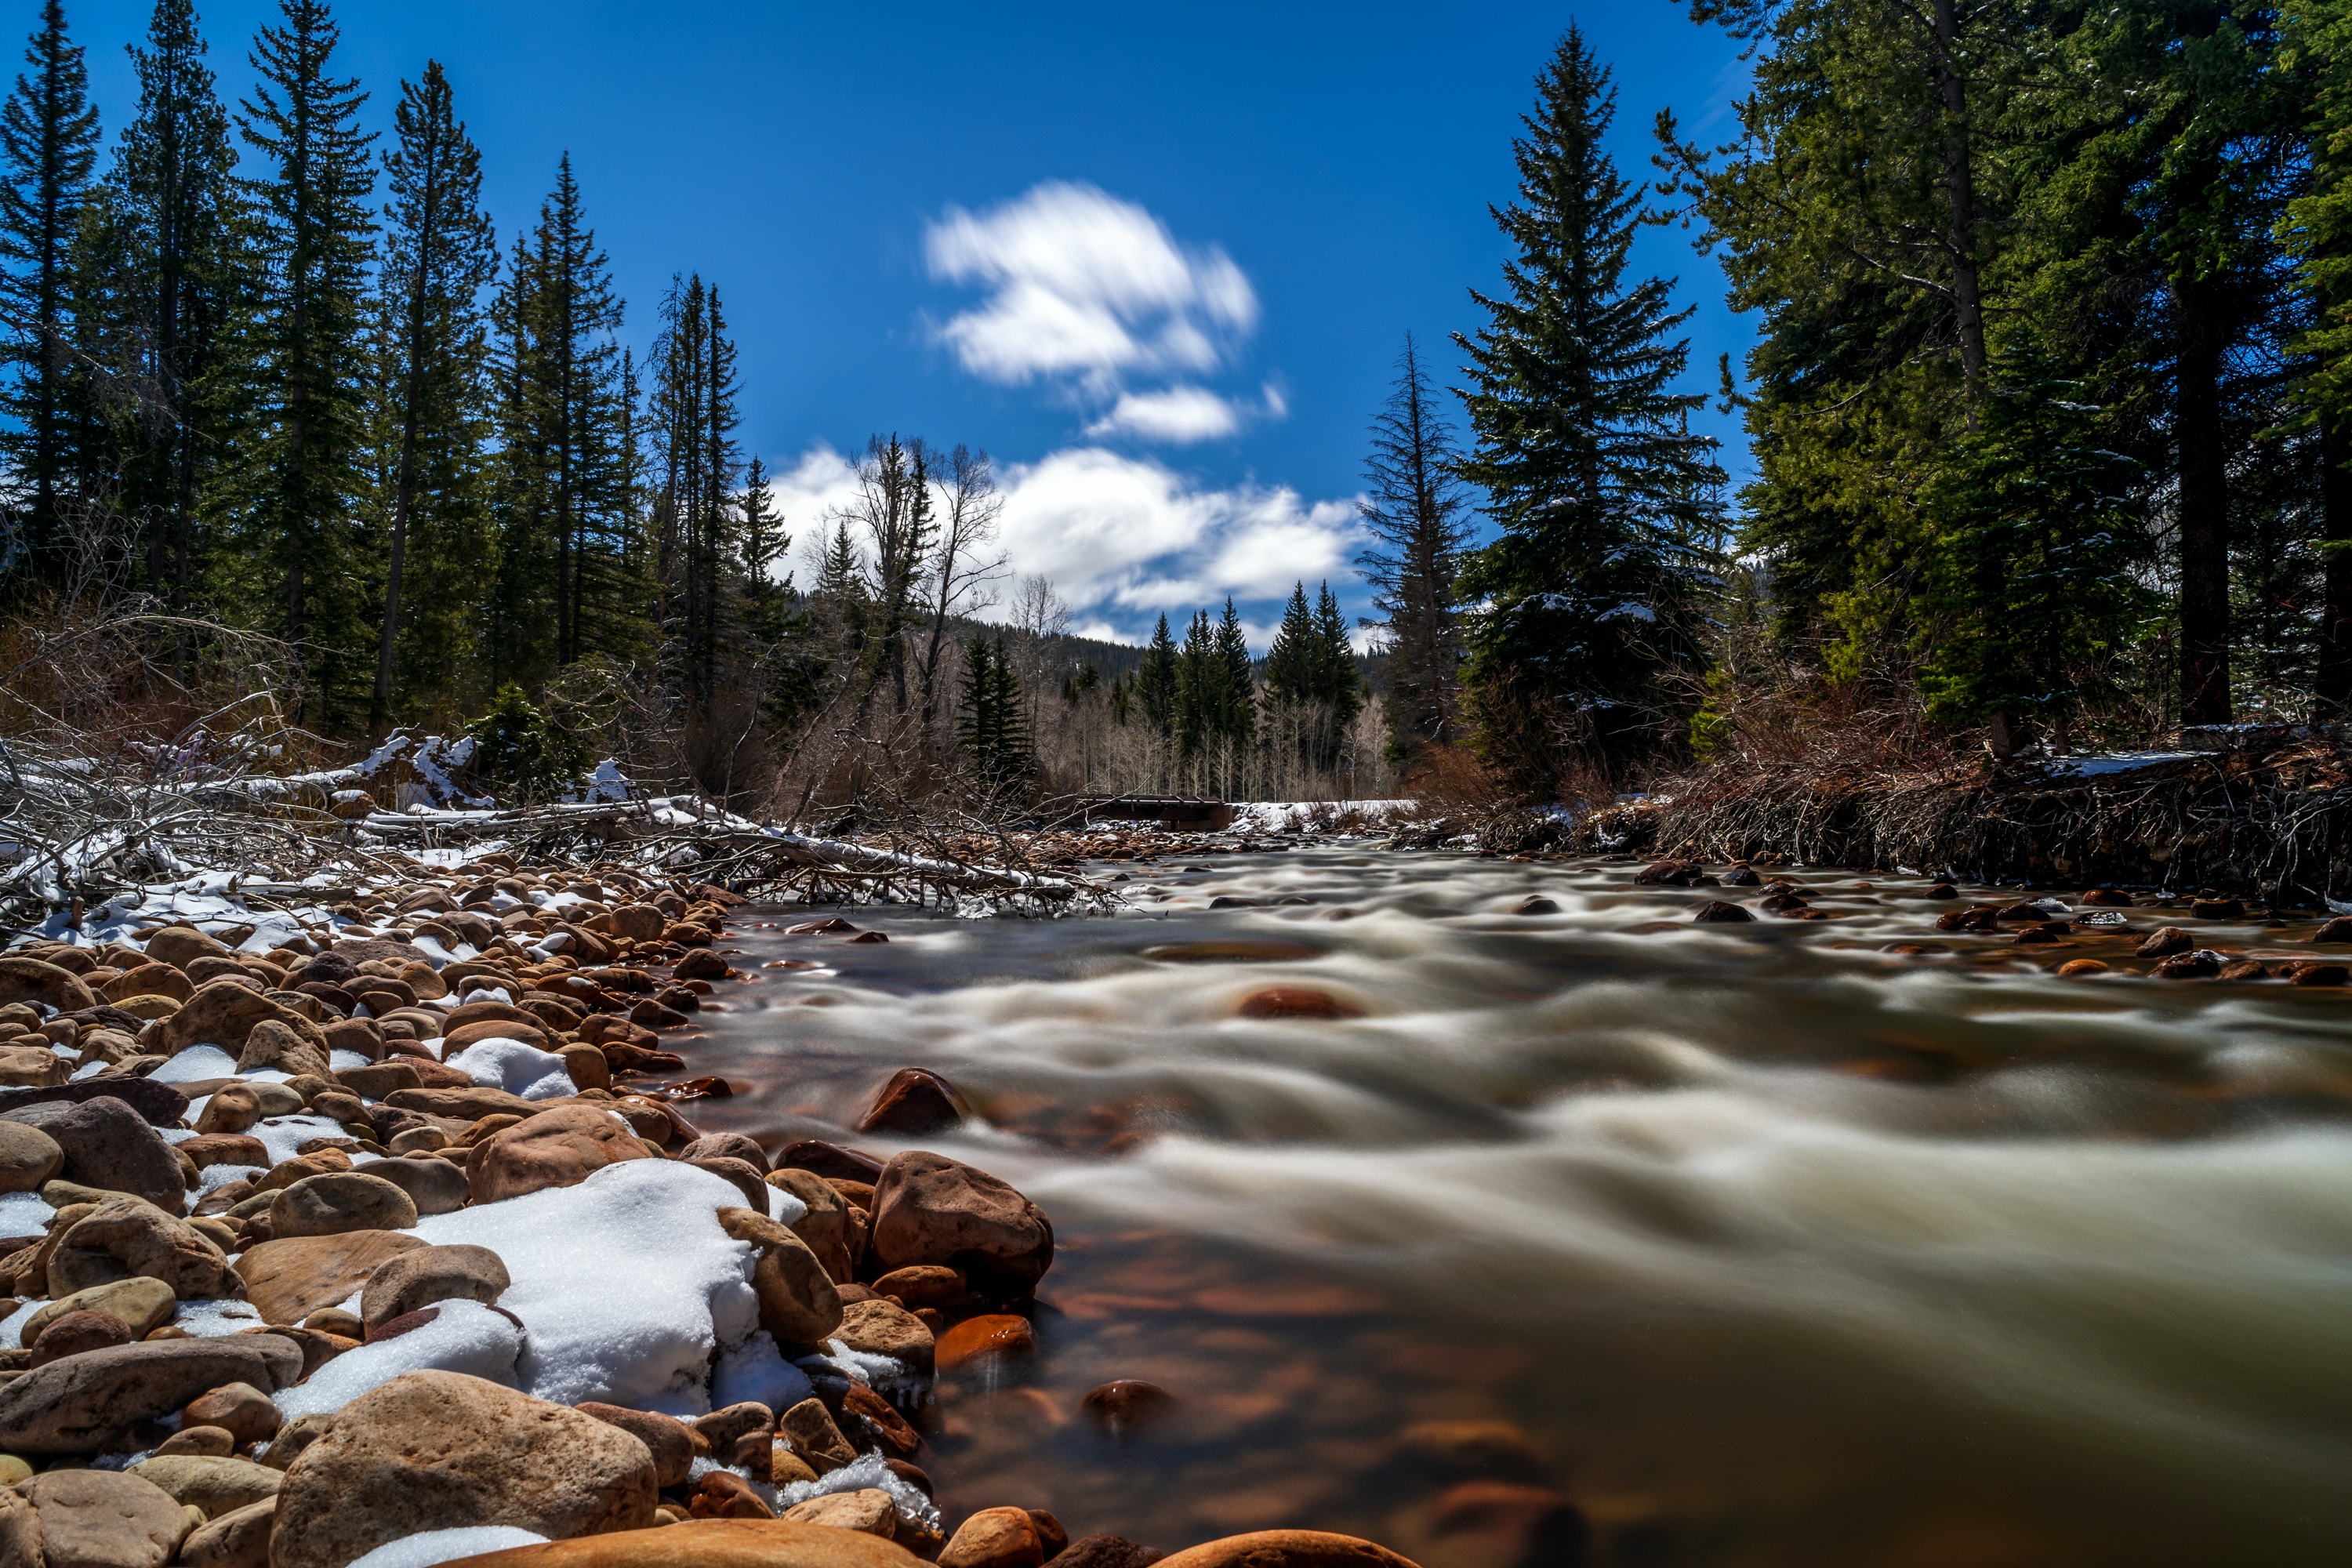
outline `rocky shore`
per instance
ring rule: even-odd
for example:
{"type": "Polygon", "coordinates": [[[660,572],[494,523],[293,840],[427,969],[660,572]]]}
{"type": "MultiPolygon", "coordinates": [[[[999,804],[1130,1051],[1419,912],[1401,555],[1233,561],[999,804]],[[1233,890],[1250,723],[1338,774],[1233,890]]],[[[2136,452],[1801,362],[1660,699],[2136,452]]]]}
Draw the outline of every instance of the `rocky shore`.
{"type": "MultiPolygon", "coordinates": [[[[1081,1531],[1014,1498],[956,1520],[942,1515],[922,1462],[941,1386],[1038,1352],[1029,1317],[1055,1247],[1049,1217],[988,1172],[919,1148],[885,1159],[811,1139],[772,1151],[738,1133],[703,1133],[679,1108],[729,1090],[666,1042],[742,979],[720,947],[737,896],[616,867],[530,871],[497,854],[368,889],[213,892],[109,909],[0,955],[0,1559],[16,1568],[408,1568],[459,1560],[551,1568],[738,1564],[1064,1568],[1405,1568],[1405,1560],[1365,1541],[1307,1531],[1257,1531],[1177,1552],[1081,1531]]],[[[857,1128],[904,1142],[953,1126],[965,1112],[952,1084],[909,1068],[877,1091],[857,1128]]],[[[1097,1388],[1086,1411],[1113,1429],[1151,1421],[1175,1396],[1131,1380],[1097,1388]]],[[[794,928],[814,942],[884,942],[836,917],[794,928]]]]}

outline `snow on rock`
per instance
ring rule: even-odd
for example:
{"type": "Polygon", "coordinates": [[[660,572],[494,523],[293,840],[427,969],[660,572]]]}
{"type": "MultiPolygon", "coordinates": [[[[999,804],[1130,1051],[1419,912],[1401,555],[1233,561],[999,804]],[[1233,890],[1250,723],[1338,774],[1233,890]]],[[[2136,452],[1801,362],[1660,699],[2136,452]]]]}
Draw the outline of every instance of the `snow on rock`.
{"type": "Polygon", "coordinates": [[[582,1183],[425,1218],[412,1233],[435,1245],[473,1243],[498,1252],[513,1282],[499,1301],[527,1326],[518,1384],[533,1396],[567,1405],[592,1399],[681,1415],[701,1415],[711,1407],[707,1380],[713,1352],[744,1344],[757,1328],[757,1302],[749,1282],[753,1250],[719,1227],[716,1209],[741,1205],[741,1193],[724,1179],[678,1162],[645,1160],[606,1165],[582,1183]]]}
{"type": "Polygon", "coordinates": [[[2134,772],[2171,763],[2198,760],[2211,760],[2209,752],[2148,751],[2083,754],[2053,759],[2043,764],[2047,772],[2058,776],[2083,777],[2103,776],[2134,772]]]}
{"type": "Polygon", "coordinates": [[[577,1090],[562,1057],[509,1037],[490,1037],[475,1042],[446,1059],[446,1064],[467,1073],[477,1085],[513,1093],[526,1100],[543,1100],[572,1096],[577,1090]]]}
{"type": "Polygon", "coordinates": [[[348,1568],[426,1568],[476,1555],[546,1542],[547,1538],[520,1527],[495,1525],[443,1529],[419,1532],[377,1547],[350,1563],[348,1568]]]}
{"type": "Polygon", "coordinates": [[[0,1193],[0,1237],[12,1237],[39,1235],[55,1213],[54,1207],[32,1192],[0,1193]]]}
{"type": "Polygon", "coordinates": [[[814,1395],[814,1384],[800,1368],[784,1360],[773,1339],[764,1331],[756,1331],[741,1344],[721,1352],[712,1375],[710,1406],[719,1410],[740,1403],[755,1402],[780,1413],[814,1395]]]}
{"type": "Polygon", "coordinates": [[[172,1325],[197,1337],[213,1337],[232,1334],[263,1325],[258,1311],[247,1301],[237,1299],[180,1300],[172,1325]]]}
{"type": "Polygon", "coordinates": [[[48,1302],[45,1298],[35,1297],[25,1300],[15,1311],[0,1321],[0,1348],[22,1349],[21,1331],[25,1324],[48,1302]]]}
{"type": "Polygon", "coordinates": [[[405,1373],[428,1370],[459,1373],[511,1387],[517,1384],[517,1363],[524,1349],[525,1335],[504,1312],[474,1300],[448,1300],[435,1303],[432,1321],[393,1338],[373,1342],[332,1358],[305,1381],[273,1396],[285,1416],[336,1412],[352,1400],[405,1373]]]}
{"type": "Polygon", "coordinates": [[[236,1058],[216,1045],[194,1045],[173,1056],[157,1067],[148,1076],[152,1081],[162,1083],[198,1082],[237,1076],[236,1058]]]}
{"type": "Polygon", "coordinates": [[[1352,819],[1366,826],[1383,825],[1395,819],[1419,815],[1421,803],[1409,798],[1328,802],[1249,803],[1234,805],[1233,831],[1254,834],[1272,834],[1332,830],[1343,819],[1352,819]]]}
{"type": "Polygon", "coordinates": [[[776,1509],[779,1513],[814,1497],[873,1489],[887,1492],[900,1516],[935,1531],[941,1531],[941,1518],[934,1503],[914,1485],[889,1469],[881,1452],[875,1449],[813,1481],[793,1483],[776,1489],[776,1509]]]}

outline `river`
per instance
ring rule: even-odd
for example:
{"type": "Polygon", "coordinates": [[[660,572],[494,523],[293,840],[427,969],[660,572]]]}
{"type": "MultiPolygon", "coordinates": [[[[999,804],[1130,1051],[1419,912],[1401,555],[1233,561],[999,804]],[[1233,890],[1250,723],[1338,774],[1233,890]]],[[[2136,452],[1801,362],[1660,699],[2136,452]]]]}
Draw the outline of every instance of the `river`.
{"type": "MultiPolygon", "coordinates": [[[[951,1511],[1013,1500],[1167,1549],[1246,1529],[1304,1524],[1379,1538],[1433,1568],[1554,1568],[1576,1559],[1551,1491],[1585,1516],[1592,1563],[1978,1568],[2352,1561],[2352,1010],[2344,989],[2054,976],[2063,958],[2126,959],[2133,939],[2084,933],[2062,948],[1937,933],[1920,879],[1793,874],[1828,919],[1696,926],[1690,910],[1718,890],[1634,888],[1628,864],[1531,864],[1336,847],[1128,868],[1118,917],[1036,922],[850,910],[887,944],[783,933],[805,910],[749,911],[735,961],[757,978],[725,989],[688,1060],[744,1090],[683,1108],[703,1127],[898,1148],[842,1129],[889,1069],[930,1067],[967,1093],[982,1122],[924,1142],[1012,1180],[1054,1216],[1062,1250],[1039,1295],[1040,1357],[986,1385],[945,1388],[927,1465],[951,1511]],[[1081,1395],[1110,1378],[1148,1378],[1181,1400],[1170,1420],[1115,1436],[1080,1413],[1081,1395]],[[1318,990],[1354,1016],[1239,1016],[1267,987],[1318,990]]],[[[2308,958],[2310,927],[2193,922],[2186,910],[2137,909],[2132,925],[2193,924],[2207,946],[2308,958]]]]}

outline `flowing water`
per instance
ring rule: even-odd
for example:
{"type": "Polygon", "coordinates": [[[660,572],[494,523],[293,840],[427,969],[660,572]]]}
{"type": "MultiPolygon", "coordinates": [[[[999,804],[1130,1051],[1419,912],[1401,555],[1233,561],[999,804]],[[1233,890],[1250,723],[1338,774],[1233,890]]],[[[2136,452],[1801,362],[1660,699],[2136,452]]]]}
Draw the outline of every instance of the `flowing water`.
{"type": "MultiPolygon", "coordinates": [[[[2135,939],[2084,935],[2060,949],[1937,933],[1917,879],[1796,875],[1830,920],[1694,926],[1689,910],[1716,891],[1633,888],[1628,865],[1549,865],[1316,849],[1140,868],[1118,918],[1037,922],[851,911],[888,944],[782,934],[795,912],[749,913],[735,985],[689,1059],[745,1090],[685,1108],[705,1127],[897,1148],[841,1131],[888,1070],[917,1064],[948,1075],[984,1121],[925,1142],[1011,1179],[1051,1213],[1063,1247],[1035,1314],[1042,1354],[982,1385],[944,1387],[928,1465],[950,1511],[1013,1500],[1168,1549],[1244,1529],[1313,1525],[1383,1539],[1433,1568],[1548,1568],[1577,1560],[1549,1488],[1583,1512],[1596,1564],[2288,1565],[2352,1561],[2352,1009],[2346,990],[2054,977],[2063,958],[2126,958],[2135,939]],[[1150,1379],[1180,1396],[1172,1419],[1115,1437],[1079,1410],[1087,1389],[1116,1377],[1150,1379]],[[1313,988],[1361,1017],[1243,1016],[1267,987],[1313,988]],[[1511,1422],[1527,1436],[1462,1464],[1465,1430],[1438,1422],[1511,1422]],[[1557,912],[1512,913],[1532,893],[1557,912]]],[[[2198,924],[2208,946],[2307,957],[2309,929],[2198,924]]],[[[2185,911],[2134,910],[2136,928],[2189,921],[2185,911]]]]}

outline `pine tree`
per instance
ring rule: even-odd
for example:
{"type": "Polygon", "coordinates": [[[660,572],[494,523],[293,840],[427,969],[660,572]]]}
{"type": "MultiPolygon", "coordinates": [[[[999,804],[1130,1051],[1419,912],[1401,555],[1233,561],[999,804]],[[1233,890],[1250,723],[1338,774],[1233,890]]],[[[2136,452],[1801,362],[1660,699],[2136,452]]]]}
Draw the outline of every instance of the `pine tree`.
{"type": "Polygon", "coordinates": [[[1145,721],[1164,738],[1172,738],[1175,733],[1179,687],[1179,654],[1164,612],[1159,616],[1155,631],[1134,680],[1135,700],[1145,721]]]}
{"type": "Polygon", "coordinates": [[[697,705],[708,705],[715,687],[721,624],[729,585],[726,568],[735,550],[734,487],[741,458],[733,435],[737,426],[735,350],[726,332],[719,293],[697,277],[674,281],[662,307],[663,333],[657,346],[652,410],[660,480],[656,501],[656,541],[664,599],[663,624],[680,651],[689,692],[697,705]]]}
{"type": "Polygon", "coordinates": [[[1339,742],[1363,708],[1362,685],[1346,619],[1327,580],[1320,584],[1315,613],[1317,697],[1328,710],[1334,753],[1339,742]]]}
{"type": "Polygon", "coordinates": [[[632,360],[615,340],[624,314],[567,153],[531,232],[517,237],[495,305],[498,466],[494,499],[499,571],[489,609],[492,668],[501,676],[539,676],[597,654],[629,659],[644,652],[654,624],[652,573],[637,516],[636,390],[632,360]]]}
{"type": "Polygon", "coordinates": [[[1228,595],[1214,637],[1214,657],[1218,668],[1214,684],[1216,698],[1213,719],[1215,735],[1240,747],[1245,746],[1254,739],[1255,719],[1251,659],[1234,600],[1228,595]]]}
{"type": "Polygon", "coordinates": [[[454,115],[450,89],[439,62],[428,61],[421,83],[404,83],[395,119],[397,147],[384,160],[391,194],[383,258],[382,306],[388,352],[383,384],[394,468],[383,594],[370,725],[380,730],[393,714],[395,647],[404,632],[410,639],[411,683],[446,692],[457,680],[467,610],[476,596],[468,586],[488,558],[483,464],[488,342],[479,294],[497,270],[496,241],[490,219],[480,208],[479,153],[454,115]],[[423,593],[403,605],[411,546],[416,548],[423,593]]]}
{"type": "Polygon", "coordinates": [[[1218,654],[1216,635],[1206,610],[1196,611],[1177,657],[1171,731],[1179,756],[1188,760],[1197,756],[1219,737],[1224,709],[1224,666],[1218,654]]]}
{"type": "Polygon", "coordinates": [[[1390,751],[1400,761],[1423,746],[1454,741],[1459,715],[1462,640],[1454,584],[1471,533],[1457,519],[1464,501],[1454,474],[1461,459],[1412,337],[1407,335],[1391,395],[1374,422],[1372,452],[1365,468],[1370,497],[1359,510],[1376,543],[1358,558],[1386,634],[1390,751]]]}
{"type": "Polygon", "coordinates": [[[61,507],[68,500],[67,404],[73,331],[66,305],[72,250],[95,157],[99,133],[96,110],[89,104],[82,48],[69,42],[60,0],[45,0],[40,26],[25,52],[29,75],[20,75],[0,115],[0,298],[7,309],[6,356],[12,371],[5,405],[12,422],[2,447],[28,491],[23,542],[44,566],[58,542],[61,507]]]}
{"type": "Polygon", "coordinates": [[[982,789],[992,795],[1026,783],[1035,769],[1025,721],[1025,703],[1014,665],[1001,630],[992,638],[974,637],[964,646],[965,668],[960,705],[958,735],[982,789]]]}
{"type": "Polygon", "coordinates": [[[1465,404],[1476,441],[1463,475],[1484,488],[1500,536],[1474,560],[1466,589],[1491,601],[1475,626],[1468,681],[1478,704],[1482,746],[1507,774],[1530,792],[1549,789],[1560,774],[1562,737],[1602,766],[1622,763],[1662,730],[1668,706],[1660,679],[1671,668],[1696,663],[1697,605],[1707,580],[1699,542],[1714,522],[1706,494],[1723,480],[1706,439],[1687,434],[1685,417],[1704,398],[1667,390],[1685,367],[1687,343],[1665,339],[1690,313],[1671,310],[1669,280],[1624,281],[1632,240],[1643,217],[1641,191],[1621,178],[1603,144],[1615,108],[1609,77],[1572,26],[1538,81],[1539,103],[1516,146],[1520,200],[1494,216],[1517,249],[1499,297],[1473,292],[1489,323],[1457,342],[1470,358],[1465,404]]]}
{"type": "Polygon", "coordinates": [[[318,652],[320,718],[331,725],[364,679],[372,650],[353,569],[362,544],[354,526],[364,435],[366,279],[373,226],[367,208],[374,180],[357,114],[367,95],[329,70],[339,30],[320,0],[281,0],[282,25],[260,30],[250,58],[261,80],[237,117],[241,132],[268,163],[266,175],[248,182],[266,272],[251,366],[258,426],[245,444],[244,517],[252,568],[274,577],[275,603],[260,618],[269,629],[318,652]]]}
{"type": "Polygon", "coordinates": [[[1315,619],[1301,583],[1297,583],[1268,649],[1264,673],[1268,700],[1276,703],[1296,705],[1311,701],[1319,694],[1321,684],[1318,640],[1315,619]]]}
{"type": "Polygon", "coordinates": [[[141,88],[138,107],[117,151],[108,184],[127,232],[126,310],[140,348],[141,409],[125,482],[125,510],[148,519],[143,577],[148,591],[173,609],[187,609],[205,564],[198,510],[223,462],[239,389],[226,381],[235,363],[227,353],[237,301],[239,216],[227,122],[190,0],[157,0],[144,46],[130,51],[141,88]]]}

